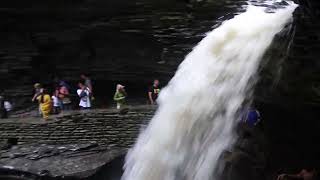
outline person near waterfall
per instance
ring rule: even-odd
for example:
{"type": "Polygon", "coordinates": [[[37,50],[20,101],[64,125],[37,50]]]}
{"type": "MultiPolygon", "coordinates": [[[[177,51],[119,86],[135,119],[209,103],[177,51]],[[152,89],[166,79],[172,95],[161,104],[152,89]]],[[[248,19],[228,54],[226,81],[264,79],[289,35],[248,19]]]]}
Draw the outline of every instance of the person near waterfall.
{"type": "Polygon", "coordinates": [[[154,80],[153,84],[150,88],[149,86],[148,93],[148,100],[151,105],[157,104],[156,103],[156,101],[160,92],[160,81],[156,79],[157,80],[154,80]]]}
{"type": "Polygon", "coordinates": [[[114,95],[114,101],[115,101],[117,105],[116,107],[118,110],[122,108],[125,105],[126,101],[127,94],[124,88],[126,87],[120,84],[117,84],[116,89],[116,91],[114,95]]]}
{"type": "Polygon", "coordinates": [[[244,113],[243,118],[243,122],[247,124],[252,127],[257,126],[261,120],[261,116],[259,111],[258,110],[254,108],[251,108],[249,109],[244,113]]]}

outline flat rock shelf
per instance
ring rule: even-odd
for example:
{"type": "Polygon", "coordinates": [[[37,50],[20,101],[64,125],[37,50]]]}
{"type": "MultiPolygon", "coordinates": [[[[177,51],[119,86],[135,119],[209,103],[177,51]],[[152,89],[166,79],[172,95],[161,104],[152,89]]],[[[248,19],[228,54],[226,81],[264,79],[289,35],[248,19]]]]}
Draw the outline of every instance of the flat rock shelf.
{"type": "Polygon", "coordinates": [[[143,106],[132,107],[126,114],[120,114],[117,110],[109,109],[102,109],[79,112],[75,111],[52,117],[51,120],[46,121],[39,118],[13,118],[0,121],[0,140],[3,141],[0,153],[0,168],[7,170],[25,172],[45,176],[65,178],[87,178],[96,174],[99,170],[110,162],[118,158],[123,158],[127,151],[135,141],[140,130],[149,122],[155,111],[155,107],[143,106]],[[13,141],[15,145],[11,144],[13,141]]]}

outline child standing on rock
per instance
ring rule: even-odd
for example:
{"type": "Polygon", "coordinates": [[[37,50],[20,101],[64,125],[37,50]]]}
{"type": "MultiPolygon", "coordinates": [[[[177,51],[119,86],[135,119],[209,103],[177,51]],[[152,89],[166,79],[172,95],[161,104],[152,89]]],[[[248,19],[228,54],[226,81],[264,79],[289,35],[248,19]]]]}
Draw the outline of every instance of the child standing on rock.
{"type": "Polygon", "coordinates": [[[62,103],[59,98],[59,89],[56,89],[52,96],[53,105],[53,109],[51,110],[53,110],[53,114],[59,114],[61,111],[61,103],[62,103]]]}
{"type": "Polygon", "coordinates": [[[116,106],[117,109],[121,109],[123,105],[125,105],[126,100],[125,102],[125,100],[127,96],[127,94],[124,88],[126,87],[120,84],[119,83],[116,87],[116,91],[114,96],[114,100],[117,104],[117,108],[116,106]]]}

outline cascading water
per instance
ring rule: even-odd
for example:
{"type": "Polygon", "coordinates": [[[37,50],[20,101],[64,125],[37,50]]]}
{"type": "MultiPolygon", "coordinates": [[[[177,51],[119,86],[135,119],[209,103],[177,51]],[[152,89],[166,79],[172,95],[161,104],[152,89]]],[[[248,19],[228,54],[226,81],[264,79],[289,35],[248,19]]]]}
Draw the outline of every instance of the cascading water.
{"type": "Polygon", "coordinates": [[[265,8],[248,5],[247,11],[225,22],[218,28],[209,33],[193,50],[183,61],[175,75],[169,83],[162,91],[158,99],[159,107],[155,115],[148,126],[140,135],[135,145],[129,152],[126,158],[125,170],[122,180],[209,180],[216,179],[214,173],[218,165],[218,160],[222,152],[231,146],[236,138],[234,128],[238,120],[237,113],[253,86],[255,81],[253,80],[263,55],[271,43],[275,35],[282,30],[287,23],[292,19],[292,14],[297,5],[290,1],[286,7],[278,9],[273,13],[266,13],[265,8]]]}

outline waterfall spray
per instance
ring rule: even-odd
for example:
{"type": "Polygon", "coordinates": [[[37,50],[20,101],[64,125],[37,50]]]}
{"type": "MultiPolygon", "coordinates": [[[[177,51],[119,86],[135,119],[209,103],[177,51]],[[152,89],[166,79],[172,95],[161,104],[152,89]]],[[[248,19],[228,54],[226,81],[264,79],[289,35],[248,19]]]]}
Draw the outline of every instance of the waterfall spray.
{"type": "Polygon", "coordinates": [[[278,9],[273,13],[266,13],[265,8],[248,5],[247,11],[225,22],[218,28],[208,33],[206,37],[199,43],[180,65],[175,75],[166,87],[161,92],[158,100],[159,106],[158,110],[146,129],[141,133],[134,147],[128,152],[125,165],[125,170],[122,180],[209,180],[216,179],[215,170],[219,166],[218,160],[223,151],[232,146],[236,138],[234,128],[238,121],[237,113],[253,86],[255,81],[253,80],[257,72],[261,60],[265,52],[272,42],[275,35],[282,30],[284,26],[292,20],[292,14],[297,5],[290,1],[286,7],[278,9]]]}

